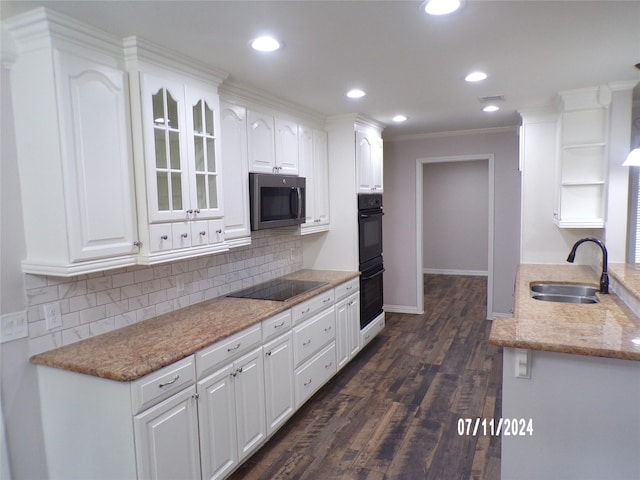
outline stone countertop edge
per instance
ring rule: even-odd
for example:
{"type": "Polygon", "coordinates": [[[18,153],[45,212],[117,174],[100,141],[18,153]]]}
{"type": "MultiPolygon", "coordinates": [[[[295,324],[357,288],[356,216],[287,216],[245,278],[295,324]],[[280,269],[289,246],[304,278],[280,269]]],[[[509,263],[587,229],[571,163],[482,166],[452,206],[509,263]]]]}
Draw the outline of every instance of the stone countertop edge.
{"type": "MultiPolygon", "coordinates": [[[[518,268],[515,286],[515,306],[513,318],[497,318],[493,320],[489,342],[497,346],[618,359],[640,361],[640,320],[616,294],[597,294],[601,302],[594,304],[574,304],[542,301],[533,299],[530,294],[530,283],[541,281],[589,284],[598,287],[600,274],[591,267],[583,265],[553,265],[521,264],[518,268]]],[[[622,266],[616,263],[609,268],[610,274],[633,293],[640,297],[640,268],[622,266]]]]}
{"type": "Polygon", "coordinates": [[[132,325],[33,356],[30,361],[37,365],[43,365],[118,381],[127,382],[136,380],[197,352],[219,341],[273,316],[336,286],[359,276],[359,272],[316,270],[300,270],[281,278],[327,282],[326,284],[287,301],[280,301],[234,298],[223,296],[164,314],[132,325]]]}

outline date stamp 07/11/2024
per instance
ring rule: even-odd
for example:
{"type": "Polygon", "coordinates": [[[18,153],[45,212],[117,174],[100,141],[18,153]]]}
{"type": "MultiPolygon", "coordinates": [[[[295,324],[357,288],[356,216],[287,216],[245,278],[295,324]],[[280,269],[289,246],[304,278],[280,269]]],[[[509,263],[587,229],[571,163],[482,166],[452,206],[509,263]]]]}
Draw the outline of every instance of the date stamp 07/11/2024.
{"type": "Polygon", "coordinates": [[[497,419],[491,418],[459,418],[457,422],[457,432],[459,436],[533,436],[533,422],[531,418],[501,418],[497,419]]]}

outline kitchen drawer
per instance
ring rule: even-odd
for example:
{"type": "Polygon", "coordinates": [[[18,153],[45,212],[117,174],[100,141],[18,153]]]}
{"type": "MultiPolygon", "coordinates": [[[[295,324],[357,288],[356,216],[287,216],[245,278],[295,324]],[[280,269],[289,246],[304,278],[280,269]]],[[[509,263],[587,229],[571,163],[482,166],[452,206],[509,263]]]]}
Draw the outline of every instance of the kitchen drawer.
{"type": "Polygon", "coordinates": [[[132,411],[136,414],[156,404],[190,385],[194,384],[196,376],[194,356],[192,355],[132,382],[131,387],[131,391],[132,411]]]}
{"type": "Polygon", "coordinates": [[[276,337],[289,330],[292,325],[292,319],[291,310],[287,310],[268,319],[262,322],[262,336],[263,342],[266,342],[276,337]]]}
{"type": "Polygon", "coordinates": [[[316,315],[316,316],[293,329],[293,345],[294,365],[297,366],[301,364],[316,353],[323,347],[335,339],[335,310],[333,306],[316,315]]]}
{"type": "Polygon", "coordinates": [[[332,342],[311,360],[295,371],[295,392],[296,410],[314,393],[330,379],[336,372],[336,357],[335,342],[332,342]]]}
{"type": "Polygon", "coordinates": [[[162,224],[154,224],[149,226],[149,250],[153,252],[171,250],[173,247],[173,240],[171,228],[171,224],[167,223],[162,224]]]}
{"type": "Polygon", "coordinates": [[[371,341],[380,331],[384,329],[385,325],[385,313],[383,312],[372,322],[368,325],[360,332],[361,338],[361,348],[371,341]]]}
{"type": "Polygon", "coordinates": [[[359,290],[359,283],[360,279],[358,277],[353,279],[336,286],[334,290],[335,294],[335,300],[336,302],[354,293],[359,290]]]}
{"type": "Polygon", "coordinates": [[[334,303],[334,290],[330,289],[304,302],[292,307],[293,324],[296,325],[311,317],[316,313],[334,303]]]}
{"type": "Polygon", "coordinates": [[[196,353],[196,366],[197,378],[199,379],[212,372],[223,364],[233,360],[253,348],[262,344],[262,333],[261,324],[257,324],[222,340],[203,350],[196,353]]]}

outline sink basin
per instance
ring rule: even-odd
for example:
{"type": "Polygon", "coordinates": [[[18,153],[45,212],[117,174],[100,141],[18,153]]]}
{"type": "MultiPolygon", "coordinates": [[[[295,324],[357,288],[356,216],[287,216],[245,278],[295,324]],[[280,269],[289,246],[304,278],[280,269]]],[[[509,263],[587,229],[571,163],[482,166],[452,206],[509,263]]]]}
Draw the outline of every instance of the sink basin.
{"type": "Polygon", "coordinates": [[[573,284],[547,283],[532,283],[530,287],[532,299],[554,302],[581,304],[592,304],[600,302],[595,294],[600,290],[596,287],[587,285],[573,284]]]}

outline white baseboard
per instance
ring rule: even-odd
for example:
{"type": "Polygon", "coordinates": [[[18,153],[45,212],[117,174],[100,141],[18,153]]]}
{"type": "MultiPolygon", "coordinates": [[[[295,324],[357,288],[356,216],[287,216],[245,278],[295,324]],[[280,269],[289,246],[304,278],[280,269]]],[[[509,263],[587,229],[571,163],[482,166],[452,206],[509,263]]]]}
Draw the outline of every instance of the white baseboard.
{"type": "Polygon", "coordinates": [[[419,311],[416,306],[393,305],[389,305],[385,304],[383,307],[384,311],[390,313],[418,314],[423,314],[425,311],[419,311]]]}
{"type": "Polygon", "coordinates": [[[477,276],[488,276],[488,271],[484,270],[468,270],[446,269],[439,269],[423,268],[423,274],[431,274],[454,275],[477,276]]]}

